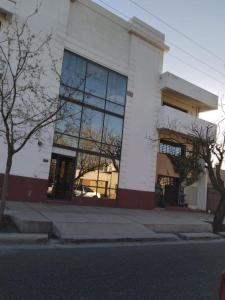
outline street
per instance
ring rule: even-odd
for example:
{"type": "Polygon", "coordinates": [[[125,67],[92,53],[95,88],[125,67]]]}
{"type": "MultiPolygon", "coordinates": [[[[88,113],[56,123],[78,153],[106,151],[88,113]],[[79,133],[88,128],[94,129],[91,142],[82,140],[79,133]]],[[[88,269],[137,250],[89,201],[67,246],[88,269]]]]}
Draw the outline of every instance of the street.
{"type": "Polygon", "coordinates": [[[193,243],[147,245],[125,246],[113,246],[84,247],[40,247],[36,249],[26,249],[0,248],[0,300],[10,300],[60,299],[93,300],[154,300],[159,299],[176,300],[213,300],[218,299],[218,295],[221,271],[225,268],[225,242],[215,242],[193,243]]]}

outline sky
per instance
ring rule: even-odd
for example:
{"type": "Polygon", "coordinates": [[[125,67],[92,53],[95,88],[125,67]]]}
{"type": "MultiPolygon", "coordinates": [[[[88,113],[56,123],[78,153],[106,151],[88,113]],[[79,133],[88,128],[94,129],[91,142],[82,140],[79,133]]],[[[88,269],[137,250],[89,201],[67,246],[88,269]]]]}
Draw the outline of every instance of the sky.
{"type": "MultiPolygon", "coordinates": [[[[131,0],[95,0],[93,1],[125,19],[135,16],[165,34],[166,44],[170,47],[170,51],[165,55],[164,62],[164,71],[168,71],[193,83],[219,96],[221,100],[225,94],[225,0],[134,0],[140,7],[136,6],[131,0]],[[153,14],[168,24],[169,26],[151,15],[153,14]],[[146,12],[142,8],[147,9],[150,13],[146,12]],[[176,28],[173,31],[171,27],[176,28]]],[[[214,122],[218,121],[223,114],[221,111],[203,114],[202,117],[214,122]]]]}

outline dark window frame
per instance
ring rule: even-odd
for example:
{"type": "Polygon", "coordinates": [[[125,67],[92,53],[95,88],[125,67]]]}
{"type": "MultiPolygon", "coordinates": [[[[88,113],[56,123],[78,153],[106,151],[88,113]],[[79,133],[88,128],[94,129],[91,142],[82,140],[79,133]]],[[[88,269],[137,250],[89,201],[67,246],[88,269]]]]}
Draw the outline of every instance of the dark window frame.
{"type": "MultiPolygon", "coordinates": [[[[67,136],[78,139],[78,143],[77,147],[71,147],[54,143],[53,145],[60,148],[65,149],[76,151],[78,158],[80,153],[85,153],[91,155],[97,156],[99,160],[99,167],[100,165],[101,158],[105,158],[111,160],[116,159],[118,162],[119,171],[120,169],[120,165],[122,149],[122,145],[124,125],[125,112],[127,91],[128,78],[126,76],[92,61],[65,49],[65,51],[70,52],[72,55],[80,57],[86,60],[86,67],[84,83],[84,91],[80,90],[73,87],[68,86],[68,88],[74,90],[75,93],[77,91],[83,94],[82,95],[81,100],[73,98],[60,94],[60,99],[76,104],[80,105],[81,109],[81,114],[79,130],[79,136],[72,136],[67,134],[67,136]],[[101,151],[97,152],[89,150],[81,149],[80,146],[80,142],[84,140],[91,140],[87,138],[81,138],[81,130],[83,114],[84,108],[87,108],[103,113],[103,117],[102,134],[100,144],[101,150],[105,146],[114,146],[108,143],[103,142],[103,137],[105,121],[106,115],[110,115],[119,119],[122,120],[121,136],[120,143],[119,147],[120,151],[118,156],[107,155],[105,152],[101,151]],[[100,97],[86,92],[86,88],[87,70],[89,62],[103,68],[107,71],[107,75],[106,94],[104,99],[100,97]],[[126,84],[124,98],[124,105],[107,99],[108,86],[109,74],[114,73],[124,78],[126,84]],[[92,104],[85,102],[85,96],[92,96],[103,101],[104,101],[104,108],[98,107],[92,104]],[[112,111],[106,109],[107,102],[115,105],[119,108],[123,108],[123,114],[118,114],[112,111]]],[[[99,187],[98,180],[99,182],[99,169],[98,172],[96,185],[97,191],[99,187]]],[[[117,196],[118,188],[118,183],[117,184],[117,189],[111,188],[109,189],[115,191],[117,196]]],[[[76,159],[75,171],[77,168],[78,159],[76,159]]],[[[118,170],[118,180],[119,182],[119,172],[118,170]]],[[[56,134],[60,134],[59,132],[55,132],[56,134]]],[[[62,87],[64,85],[61,83],[62,87]]]]}
{"type": "Polygon", "coordinates": [[[186,146],[180,143],[178,143],[166,140],[167,139],[160,139],[159,148],[159,153],[164,154],[168,154],[179,157],[179,156],[181,157],[186,155],[186,146]],[[180,150],[180,155],[178,155],[177,156],[176,151],[172,151],[172,148],[175,148],[180,150]],[[163,146],[166,150],[164,151],[161,151],[161,150],[163,146]],[[167,150],[168,148],[169,150],[168,152],[167,150]]]}

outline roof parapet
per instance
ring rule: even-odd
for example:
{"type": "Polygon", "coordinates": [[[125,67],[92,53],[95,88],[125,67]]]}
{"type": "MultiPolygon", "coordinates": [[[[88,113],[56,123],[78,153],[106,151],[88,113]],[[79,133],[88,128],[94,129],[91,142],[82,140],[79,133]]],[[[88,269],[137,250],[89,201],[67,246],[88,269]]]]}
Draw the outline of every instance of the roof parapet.
{"type": "Polygon", "coordinates": [[[135,17],[132,17],[128,22],[128,28],[129,32],[138,36],[161,50],[165,51],[169,51],[169,47],[165,44],[165,35],[159,31],[155,29],[149,25],[145,23],[139,19],[135,17]]]}

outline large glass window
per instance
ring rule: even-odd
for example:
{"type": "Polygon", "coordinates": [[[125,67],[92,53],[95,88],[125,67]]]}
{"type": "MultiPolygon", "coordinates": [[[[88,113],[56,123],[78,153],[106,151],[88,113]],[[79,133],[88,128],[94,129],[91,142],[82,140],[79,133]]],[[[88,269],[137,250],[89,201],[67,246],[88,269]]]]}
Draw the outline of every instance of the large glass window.
{"type": "Polygon", "coordinates": [[[127,78],[119,74],[108,69],[67,51],[65,51],[62,70],[62,77],[60,89],[60,95],[66,103],[66,110],[61,112],[65,116],[56,123],[54,142],[56,146],[71,148],[76,151],[76,164],[74,174],[74,183],[73,194],[78,197],[93,198],[91,197],[103,198],[105,197],[115,199],[117,191],[121,149],[123,124],[125,105],[127,78]]]}
{"type": "Polygon", "coordinates": [[[127,78],[124,76],[110,70],[95,63],[89,61],[68,51],[65,51],[62,69],[62,74],[60,90],[60,95],[75,101],[84,102],[88,105],[102,109],[111,112],[120,116],[124,116],[124,109],[126,96],[127,82],[127,78]]]}

